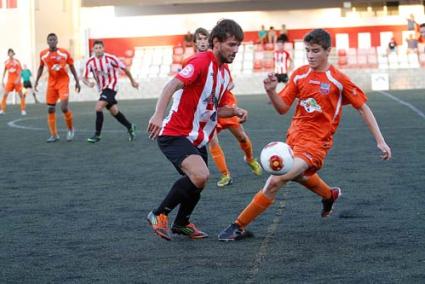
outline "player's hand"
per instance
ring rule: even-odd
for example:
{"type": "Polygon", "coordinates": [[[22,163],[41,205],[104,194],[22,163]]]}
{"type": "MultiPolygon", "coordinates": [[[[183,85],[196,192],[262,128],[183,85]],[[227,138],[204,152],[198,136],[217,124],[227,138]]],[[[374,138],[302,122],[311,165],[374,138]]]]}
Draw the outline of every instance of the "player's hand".
{"type": "Polygon", "coordinates": [[[75,85],[75,89],[77,93],[79,93],[81,89],[80,83],[77,81],[75,85]]]}
{"type": "Polygon", "coordinates": [[[388,160],[391,159],[392,155],[390,147],[384,142],[382,143],[377,145],[377,146],[380,150],[382,154],[380,157],[384,160],[388,160]]]}
{"type": "Polygon", "coordinates": [[[236,107],[235,110],[235,116],[239,117],[240,121],[240,123],[244,123],[247,120],[248,116],[248,111],[244,109],[236,107]]]}
{"type": "Polygon", "coordinates": [[[277,86],[278,82],[277,78],[274,73],[269,73],[266,79],[264,79],[263,84],[264,84],[264,88],[266,92],[275,91],[277,86]]]}
{"type": "Polygon", "coordinates": [[[150,119],[148,125],[147,131],[149,138],[153,140],[157,138],[160,132],[162,125],[162,121],[164,120],[155,113],[154,114],[150,119]]]}
{"type": "Polygon", "coordinates": [[[139,87],[139,83],[135,81],[132,81],[131,84],[133,88],[138,89],[139,87]]]}

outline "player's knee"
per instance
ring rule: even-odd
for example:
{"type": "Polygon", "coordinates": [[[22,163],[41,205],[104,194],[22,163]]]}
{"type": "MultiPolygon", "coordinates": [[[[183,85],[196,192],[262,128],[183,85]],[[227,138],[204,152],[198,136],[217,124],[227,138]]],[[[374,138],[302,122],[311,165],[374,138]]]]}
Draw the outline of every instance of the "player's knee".
{"type": "Polygon", "coordinates": [[[53,106],[48,106],[48,113],[55,113],[55,107],[53,106]]]}
{"type": "Polygon", "coordinates": [[[199,171],[195,173],[190,177],[192,182],[196,187],[201,189],[205,187],[206,185],[210,174],[208,170],[204,171],[199,171]]]}
{"type": "Polygon", "coordinates": [[[278,190],[285,185],[288,181],[284,179],[280,176],[281,177],[275,176],[271,176],[268,180],[264,189],[265,192],[272,193],[272,194],[277,193],[278,190]]]}

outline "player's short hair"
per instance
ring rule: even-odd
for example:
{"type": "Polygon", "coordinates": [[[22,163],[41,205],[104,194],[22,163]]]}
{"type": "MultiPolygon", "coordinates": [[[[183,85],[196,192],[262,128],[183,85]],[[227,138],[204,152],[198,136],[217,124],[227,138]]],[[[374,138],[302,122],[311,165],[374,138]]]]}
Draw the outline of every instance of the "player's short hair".
{"type": "Polygon", "coordinates": [[[287,41],[287,36],[284,34],[282,34],[278,36],[276,42],[281,42],[283,43],[287,41]]]}
{"type": "Polygon", "coordinates": [[[243,31],[239,24],[234,21],[230,19],[223,19],[218,22],[211,32],[209,36],[209,40],[208,40],[210,48],[214,47],[213,46],[213,38],[217,38],[219,42],[223,42],[228,38],[232,36],[234,36],[236,40],[242,42],[244,35],[243,31]]]}
{"type": "Polygon", "coordinates": [[[329,33],[322,29],[313,29],[312,31],[307,34],[304,38],[304,42],[312,44],[316,44],[320,45],[323,49],[328,50],[331,46],[331,38],[329,33]]]}
{"type": "Polygon", "coordinates": [[[7,53],[8,55],[11,51],[15,56],[15,53],[13,49],[11,48],[9,48],[7,53]]]}
{"type": "Polygon", "coordinates": [[[104,46],[104,42],[101,40],[95,40],[93,43],[93,47],[96,45],[100,45],[104,46]]]}
{"type": "Polygon", "coordinates": [[[57,38],[57,35],[54,33],[50,33],[47,35],[47,39],[48,38],[53,36],[57,38]]]}
{"type": "Polygon", "coordinates": [[[200,27],[196,29],[194,33],[193,41],[196,42],[196,40],[198,36],[199,35],[203,35],[207,37],[209,36],[209,32],[204,28],[200,27]]]}

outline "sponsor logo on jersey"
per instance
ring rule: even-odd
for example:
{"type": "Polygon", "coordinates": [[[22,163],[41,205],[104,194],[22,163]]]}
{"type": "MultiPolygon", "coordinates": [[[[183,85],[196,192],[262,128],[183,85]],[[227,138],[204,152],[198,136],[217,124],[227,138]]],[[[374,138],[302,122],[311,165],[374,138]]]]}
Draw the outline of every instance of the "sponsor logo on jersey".
{"type": "Polygon", "coordinates": [[[326,95],[328,95],[330,91],[330,83],[320,83],[320,93],[326,95]]]}
{"type": "Polygon", "coordinates": [[[179,75],[186,79],[191,78],[194,72],[194,66],[191,64],[189,64],[185,66],[179,73],[179,75]]]}
{"type": "Polygon", "coordinates": [[[315,111],[322,112],[322,110],[320,106],[316,101],[314,98],[308,98],[308,99],[300,101],[300,105],[305,108],[305,110],[309,113],[311,113],[315,111]]]}
{"type": "Polygon", "coordinates": [[[320,85],[320,81],[312,80],[310,80],[309,83],[312,84],[316,85],[320,85]]]}
{"type": "Polygon", "coordinates": [[[62,68],[60,64],[54,64],[51,69],[54,71],[58,71],[62,68]]]}

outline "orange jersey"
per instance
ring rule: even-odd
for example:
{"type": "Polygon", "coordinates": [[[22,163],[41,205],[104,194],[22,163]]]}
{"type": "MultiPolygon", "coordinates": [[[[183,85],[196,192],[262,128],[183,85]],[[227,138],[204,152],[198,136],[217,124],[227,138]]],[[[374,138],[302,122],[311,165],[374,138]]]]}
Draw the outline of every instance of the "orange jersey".
{"type": "Polygon", "coordinates": [[[313,71],[308,65],[299,68],[293,72],[289,82],[279,94],[287,106],[291,106],[295,99],[298,99],[295,113],[287,134],[287,140],[293,142],[290,144],[312,144],[324,149],[330,149],[333,143],[333,136],[339,124],[342,114],[342,106],[346,104],[350,104],[357,109],[361,107],[367,100],[365,93],[358,87],[345,75],[331,65],[326,72],[319,72],[313,71]]]}
{"type": "Polygon", "coordinates": [[[17,59],[9,59],[4,62],[6,71],[7,69],[8,74],[8,78],[7,83],[12,83],[14,84],[20,82],[22,67],[20,63],[17,59]]]}
{"type": "Polygon", "coordinates": [[[73,64],[73,60],[69,52],[62,48],[57,48],[56,52],[49,49],[43,50],[40,54],[40,66],[47,66],[49,74],[49,85],[55,85],[56,83],[65,84],[69,84],[69,78],[66,65],[70,65],[73,64]]]}

